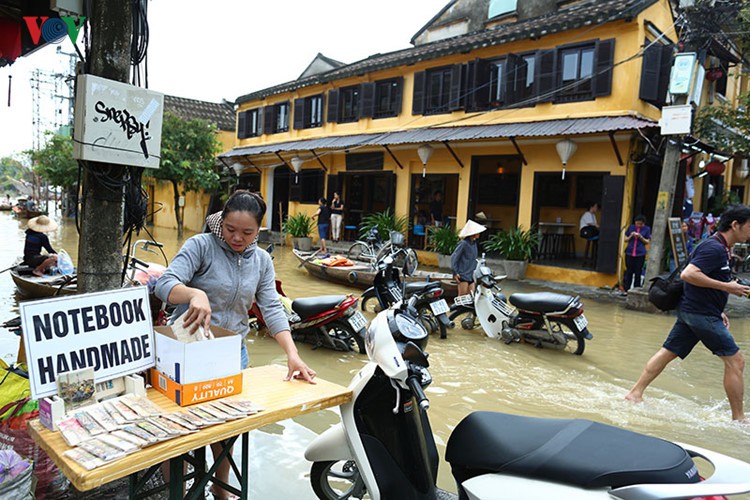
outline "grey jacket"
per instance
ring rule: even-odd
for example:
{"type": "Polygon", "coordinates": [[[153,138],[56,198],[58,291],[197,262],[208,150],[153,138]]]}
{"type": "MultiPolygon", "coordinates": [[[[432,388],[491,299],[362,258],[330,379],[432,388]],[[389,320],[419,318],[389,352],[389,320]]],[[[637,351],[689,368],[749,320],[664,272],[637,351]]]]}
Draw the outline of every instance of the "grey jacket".
{"type": "Polygon", "coordinates": [[[473,273],[477,264],[476,260],[478,255],[477,241],[466,239],[461,240],[451,256],[451,266],[454,275],[458,275],[461,281],[468,282],[473,282],[473,273]]]}
{"type": "MultiPolygon", "coordinates": [[[[203,233],[194,236],[187,240],[157,283],[155,289],[156,296],[165,302],[174,286],[181,283],[189,287],[201,289],[207,294],[211,308],[211,324],[230,330],[245,336],[248,332],[248,311],[254,300],[258,304],[270,334],[275,335],[284,330],[289,330],[289,324],[275,287],[275,274],[271,257],[266,251],[251,245],[240,255],[213,234],[203,233]]],[[[173,317],[177,317],[187,310],[188,304],[180,304],[173,317]]]]}

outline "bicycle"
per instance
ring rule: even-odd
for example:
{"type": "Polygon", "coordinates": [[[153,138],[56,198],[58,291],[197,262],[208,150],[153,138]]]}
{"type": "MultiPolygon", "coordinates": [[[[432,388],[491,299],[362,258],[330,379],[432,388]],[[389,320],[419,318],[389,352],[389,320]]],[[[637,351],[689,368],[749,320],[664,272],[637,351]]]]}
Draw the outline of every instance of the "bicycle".
{"type": "Polygon", "coordinates": [[[354,260],[365,261],[373,264],[377,261],[376,258],[379,252],[383,248],[384,243],[380,238],[378,232],[378,226],[376,225],[370,229],[365,240],[357,240],[351,245],[347,252],[347,258],[354,260]]]}

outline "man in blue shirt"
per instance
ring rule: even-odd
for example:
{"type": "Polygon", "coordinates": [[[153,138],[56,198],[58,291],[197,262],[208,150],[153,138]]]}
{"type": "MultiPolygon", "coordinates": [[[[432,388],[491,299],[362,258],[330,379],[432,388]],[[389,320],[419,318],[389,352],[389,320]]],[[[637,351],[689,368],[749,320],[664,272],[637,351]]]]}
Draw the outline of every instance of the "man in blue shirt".
{"type": "Polygon", "coordinates": [[[734,244],[747,241],[750,236],[750,207],[743,205],[729,206],[721,216],[717,232],[702,243],[696,248],[688,264],[681,274],[684,285],[683,295],[677,310],[677,320],[662,347],[647,363],[639,379],[624,399],[641,403],[644,391],[669,363],[678,357],[684,359],[699,341],[724,361],[724,388],[728,398],[733,420],[750,425],[750,419],[746,418],[743,408],[744,388],[744,358],[728,329],[729,322],[724,310],[730,293],[737,296],[747,296],[750,292],[750,287],[733,280],[731,270],[731,249],[734,244]]]}

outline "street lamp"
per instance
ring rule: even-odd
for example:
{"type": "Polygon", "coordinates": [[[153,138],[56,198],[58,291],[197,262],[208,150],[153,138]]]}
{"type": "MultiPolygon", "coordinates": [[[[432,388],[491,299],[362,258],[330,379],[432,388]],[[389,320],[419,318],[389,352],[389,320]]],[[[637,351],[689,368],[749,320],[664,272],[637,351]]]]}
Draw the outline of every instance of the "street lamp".
{"type": "Polygon", "coordinates": [[[567,138],[556,143],[556,149],[561,160],[563,168],[562,173],[562,178],[564,181],[565,177],[566,165],[572,155],[576,152],[577,148],[577,144],[572,140],[567,138]]]}
{"type": "Polygon", "coordinates": [[[433,150],[432,146],[428,144],[423,144],[418,147],[417,152],[419,157],[423,164],[423,179],[426,175],[426,164],[432,156],[433,150]]]}
{"type": "Polygon", "coordinates": [[[298,183],[298,174],[304,162],[304,160],[297,156],[296,156],[290,159],[290,161],[295,172],[295,183],[298,183]]]}

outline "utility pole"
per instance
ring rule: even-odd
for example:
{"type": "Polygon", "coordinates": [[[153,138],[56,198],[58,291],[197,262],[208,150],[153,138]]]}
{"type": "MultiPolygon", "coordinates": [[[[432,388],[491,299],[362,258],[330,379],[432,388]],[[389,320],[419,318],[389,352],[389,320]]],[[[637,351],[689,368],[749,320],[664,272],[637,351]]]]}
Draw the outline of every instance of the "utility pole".
{"type": "MultiPolygon", "coordinates": [[[[84,293],[115,289],[121,286],[122,246],[124,197],[123,182],[127,168],[120,165],[95,162],[89,162],[83,176],[82,187],[81,227],[79,243],[78,291],[84,293]]],[[[91,28],[91,50],[88,63],[89,74],[120,82],[127,82],[130,75],[130,47],[132,32],[131,2],[118,0],[102,0],[90,3],[89,21],[91,28]]]]}

